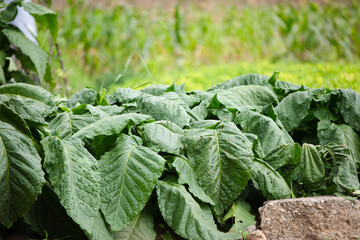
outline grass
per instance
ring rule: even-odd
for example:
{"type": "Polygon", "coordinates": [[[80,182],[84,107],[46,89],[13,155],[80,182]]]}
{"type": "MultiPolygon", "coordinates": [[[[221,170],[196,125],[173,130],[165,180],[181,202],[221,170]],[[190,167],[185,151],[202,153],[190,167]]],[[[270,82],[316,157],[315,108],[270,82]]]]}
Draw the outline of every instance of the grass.
{"type": "MultiPolygon", "coordinates": [[[[205,11],[196,5],[175,5],[171,10],[157,9],[149,11],[136,7],[116,5],[110,8],[106,6],[98,6],[90,8],[85,0],[68,0],[68,6],[60,15],[60,29],[58,39],[62,51],[66,72],[56,71],[56,79],[60,83],[64,74],[68,76],[72,93],[86,86],[90,86],[96,89],[106,88],[112,90],[120,86],[136,87],[147,83],[156,84],[186,83],[187,90],[199,89],[204,90],[215,84],[242,74],[254,72],[271,76],[273,71],[280,71],[280,79],[312,87],[351,88],[359,91],[360,87],[356,80],[359,79],[360,45],[360,5],[356,0],[351,3],[303,4],[296,7],[288,5],[268,5],[260,6],[224,4],[220,5],[215,2],[215,7],[205,11]]],[[[40,40],[47,35],[39,29],[40,40]]]]}
{"type": "Polygon", "coordinates": [[[151,76],[143,74],[126,79],[122,82],[115,85],[110,79],[110,83],[104,80],[102,86],[106,88],[111,92],[116,90],[117,87],[127,87],[136,88],[152,84],[164,84],[169,85],[174,82],[181,84],[185,83],[186,90],[205,90],[219,83],[240,75],[248,73],[257,73],[271,76],[274,71],[280,71],[279,79],[283,81],[291,82],[299,85],[303,84],[315,88],[321,87],[334,88],[351,88],[360,92],[360,63],[340,63],[336,62],[328,63],[309,63],[297,62],[293,63],[281,62],[273,63],[265,61],[261,61],[256,63],[246,62],[240,62],[229,64],[206,65],[195,67],[186,67],[164,71],[153,71],[151,76]]]}

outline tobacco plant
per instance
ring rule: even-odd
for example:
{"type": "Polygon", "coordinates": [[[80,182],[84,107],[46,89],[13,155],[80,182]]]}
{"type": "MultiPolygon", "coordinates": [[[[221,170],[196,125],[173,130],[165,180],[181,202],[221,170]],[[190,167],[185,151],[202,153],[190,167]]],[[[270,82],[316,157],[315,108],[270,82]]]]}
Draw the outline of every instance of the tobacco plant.
{"type": "Polygon", "coordinates": [[[243,75],[217,85],[206,91],[185,92],[184,85],[153,85],[138,91],[127,88],[120,88],[110,95],[86,88],[67,98],[55,95],[40,87],[22,83],[9,84],[0,87],[0,236],[5,237],[15,230],[33,238],[110,239],[155,239],[154,222],[164,221],[176,234],[187,239],[240,239],[246,227],[255,223],[257,208],[266,200],[330,194],[349,195],[358,193],[359,185],[360,137],[360,94],[350,89],[314,89],[277,80],[278,72],[269,77],[256,74],[243,75]]]}

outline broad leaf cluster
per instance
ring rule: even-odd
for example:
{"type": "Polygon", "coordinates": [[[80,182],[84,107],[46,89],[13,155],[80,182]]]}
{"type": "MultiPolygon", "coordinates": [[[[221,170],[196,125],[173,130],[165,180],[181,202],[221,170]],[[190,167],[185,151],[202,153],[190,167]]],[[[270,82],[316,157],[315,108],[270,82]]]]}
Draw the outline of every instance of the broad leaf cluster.
{"type": "Polygon", "coordinates": [[[359,189],[360,133],[360,95],[352,90],[313,89],[279,81],[276,72],[271,78],[256,74],[247,74],[215,86],[207,91],[185,92],[184,86],[151,86],[138,91],[121,87],[109,96],[86,88],[68,98],[56,96],[39,87],[19,83],[0,86],[0,222],[5,233],[11,228],[24,229],[33,236],[57,238],[68,236],[79,239],[155,239],[154,218],[161,218],[180,236],[187,239],[240,239],[243,229],[255,222],[256,207],[266,200],[329,194],[351,194],[359,189]]]}

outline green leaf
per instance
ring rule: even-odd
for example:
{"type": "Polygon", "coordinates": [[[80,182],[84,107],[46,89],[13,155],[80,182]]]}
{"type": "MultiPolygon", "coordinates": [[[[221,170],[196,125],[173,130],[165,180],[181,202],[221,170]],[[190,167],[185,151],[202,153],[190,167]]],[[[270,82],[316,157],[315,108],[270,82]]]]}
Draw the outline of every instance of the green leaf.
{"type": "Polygon", "coordinates": [[[167,120],[175,123],[182,128],[190,125],[190,117],[184,108],[177,102],[171,101],[163,97],[152,96],[147,94],[144,94],[136,99],[137,104],[141,113],[150,115],[156,120],[167,120]]]}
{"type": "Polygon", "coordinates": [[[350,89],[340,89],[341,97],[339,101],[337,102],[337,106],[339,109],[346,123],[358,131],[360,131],[360,121],[357,121],[357,119],[360,119],[360,94],[350,89]]]}
{"type": "Polygon", "coordinates": [[[267,163],[259,159],[253,159],[253,166],[251,176],[252,180],[256,183],[256,186],[267,199],[278,199],[291,198],[292,194],[290,189],[283,177],[273,168],[267,163]]]}
{"type": "Polygon", "coordinates": [[[46,70],[48,57],[47,53],[43,50],[37,45],[26,38],[27,37],[20,32],[20,31],[13,29],[3,29],[2,32],[7,38],[10,42],[12,44],[19,48],[25,55],[29,57],[34,64],[38,73],[40,80],[42,80],[45,74],[46,70]]]}
{"type": "Polygon", "coordinates": [[[178,155],[183,151],[184,147],[182,142],[183,130],[178,126],[174,123],[167,121],[159,121],[151,123],[142,125],[137,128],[143,140],[145,146],[150,148],[158,152],[164,152],[173,154],[178,155]]]}
{"type": "Polygon", "coordinates": [[[173,92],[167,92],[162,95],[162,97],[163,97],[178,104],[185,109],[185,110],[190,117],[192,122],[200,120],[199,119],[199,117],[193,112],[185,101],[181,98],[180,97],[177,93],[173,92]]]}
{"type": "Polygon", "coordinates": [[[196,104],[197,101],[196,98],[193,97],[186,94],[185,89],[185,84],[183,84],[179,86],[174,82],[167,90],[166,88],[166,92],[175,92],[187,105],[187,106],[191,108],[192,107],[196,104]]]}
{"type": "Polygon", "coordinates": [[[0,121],[0,206],[0,223],[9,228],[11,227],[13,223],[25,213],[35,201],[40,193],[45,182],[44,173],[41,168],[41,159],[36,150],[31,140],[13,127],[7,123],[0,121]]]}
{"type": "Polygon", "coordinates": [[[11,109],[4,104],[0,103],[0,121],[5,122],[11,125],[24,134],[28,136],[30,136],[32,135],[28,125],[20,115],[16,113],[11,109]]]}
{"type": "Polygon", "coordinates": [[[126,127],[137,125],[144,122],[149,122],[153,119],[150,116],[141,114],[131,113],[120,115],[108,117],[95,122],[81,129],[72,136],[82,139],[86,138],[91,139],[99,135],[105,135],[107,136],[121,133],[126,127]]]}
{"type": "Polygon", "coordinates": [[[285,95],[285,96],[292,92],[302,91],[306,90],[310,90],[310,88],[303,85],[299,85],[287,82],[277,80],[274,84],[273,87],[274,91],[275,91],[280,95],[285,95]]]}
{"type": "Polygon", "coordinates": [[[298,91],[300,92],[291,93],[286,97],[275,107],[275,111],[283,125],[288,132],[292,131],[300,125],[302,121],[308,114],[312,99],[312,94],[308,91],[298,91]]]}
{"type": "Polygon", "coordinates": [[[87,108],[91,114],[92,115],[93,115],[95,119],[99,120],[109,116],[113,116],[122,114],[125,108],[114,105],[110,106],[97,106],[87,105],[87,108]]]}
{"type": "Polygon", "coordinates": [[[224,89],[229,89],[238,86],[246,85],[250,85],[271,86],[268,82],[268,77],[264,75],[254,74],[245,74],[222,83],[216,85],[208,90],[209,91],[219,90],[224,89]]]}
{"type": "Polygon", "coordinates": [[[198,121],[191,123],[191,128],[208,128],[219,124],[222,121],[216,120],[202,120],[198,121]]]}
{"type": "Polygon", "coordinates": [[[333,167],[331,170],[330,176],[334,176],[333,181],[337,186],[337,191],[342,192],[347,192],[351,193],[359,189],[359,180],[357,171],[356,166],[356,162],[350,150],[345,146],[338,142],[332,142],[322,147],[320,151],[324,154],[328,154],[330,158],[333,162],[333,167]]]}
{"type": "Polygon", "coordinates": [[[244,133],[244,134],[247,138],[252,144],[252,150],[254,154],[255,157],[262,159],[264,158],[264,155],[262,150],[261,145],[257,136],[253,134],[249,133],[244,133]]]}
{"type": "Polygon", "coordinates": [[[121,135],[117,140],[115,148],[103,155],[100,160],[100,168],[103,188],[101,192],[102,198],[101,210],[104,214],[106,221],[110,224],[112,231],[121,231],[129,222],[135,218],[144,207],[150,196],[156,184],[157,180],[163,172],[165,161],[162,157],[151,150],[138,144],[139,139],[136,139],[127,135],[121,135]]]}
{"type": "Polygon", "coordinates": [[[113,234],[112,233],[105,221],[100,211],[101,210],[99,210],[96,215],[96,216],[92,225],[92,230],[91,234],[88,233],[87,235],[90,240],[100,240],[98,239],[105,240],[114,240],[113,234]]]}
{"type": "Polygon", "coordinates": [[[176,183],[163,181],[158,181],[157,188],[157,194],[159,209],[167,224],[178,234],[184,238],[196,240],[198,239],[217,240],[221,239],[223,240],[238,239],[242,238],[240,234],[232,233],[224,233],[217,230],[217,226],[214,221],[211,212],[203,205],[199,205],[186,190],[184,186],[176,183]]]}
{"type": "Polygon", "coordinates": [[[223,104],[227,108],[231,108],[238,109],[242,107],[249,107],[266,106],[270,104],[278,102],[277,97],[270,89],[266,87],[253,85],[247,86],[241,86],[232,88],[227,90],[219,91],[217,94],[217,98],[219,102],[223,104]]]}
{"type": "Polygon", "coordinates": [[[345,124],[336,124],[329,121],[320,121],[318,124],[318,135],[319,141],[321,145],[325,145],[331,142],[335,141],[340,142],[348,148],[352,153],[358,166],[360,163],[360,137],[358,133],[354,131],[351,127],[345,124]]]}
{"type": "Polygon", "coordinates": [[[55,106],[55,103],[53,99],[53,95],[48,91],[43,88],[29,84],[23,83],[15,83],[13,84],[9,84],[1,86],[0,87],[0,94],[2,94],[6,96],[11,97],[18,95],[26,99],[30,99],[34,101],[42,103],[46,105],[53,106],[55,106]]]}
{"type": "Polygon", "coordinates": [[[265,155],[264,161],[268,163],[268,164],[272,166],[272,168],[277,169],[282,167],[290,162],[300,162],[301,150],[301,146],[297,143],[289,143],[287,144],[281,145],[274,149],[266,156],[265,155]]]}
{"type": "MultiPolygon", "coordinates": [[[[43,111],[40,111],[40,115],[38,111],[36,111],[24,102],[24,101],[20,96],[16,96],[9,99],[8,104],[9,108],[10,108],[15,112],[21,116],[28,124],[30,127],[34,127],[47,125],[47,123],[41,115],[43,111]]],[[[46,111],[46,109],[43,110],[46,111]]]]}
{"type": "Polygon", "coordinates": [[[251,208],[249,204],[242,199],[237,199],[232,205],[230,209],[225,215],[222,220],[222,224],[224,224],[226,220],[230,219],[234,219],[234,222],[232,227],[229,232],[232,232],[243,233],[244,229],[249,226],[252,225],[256,225],[256,222],[255,217],[251,212],[251,208]]]}
{"type": "Polygon", "coordinates": [[[183,156],[179,157],[176,157],[173,163],[172,164],[175,168],[179,175],[178,183],[181,184],[187,184],[189,187],[189,191],[196,197],[202,201],[206,203],[210,203],[211,205],[215,205],[214,201],[208,196],[206,194],[202,188],[201,187],[196,177],[196,174],[194,164],[189,161],[190,160],[183,156]]]}
{"type": "Polygon", "coordinates": [[[57,136],[63,139],[72,135],[77,132],[81,129],[95,122],[96,121],[92,115],[90,114],[76,115],[68,112],[64,112],[59,114],[49,123],[48,128],[51,132],[53,136],[57,136]]]}
{"type": "Polygon", "coordinates": [[[310,191],[316,191],[324,186],[325,174],[325,167],[322,159],[319,152],[315,146],[311,144],[303,144],[302,149],[300,161],[300,166],[303,178],[303,182],[305,187],[310,191]]]}
{"type": "Polygon", "coordinates": [[[67,105],[69,108],[73,108],[79,105],[84,104],[88,104],[95,105],[97,98],[97,93],[95,90],[87,88],[85,88],[80,91],[72,95],[69,99],[67,103],[67,105]]]}
{"type": "Polygon", "coordinates": [[[107,97],[107,100],[110,105],[118,103],[122,104],[127,103],[134,102],[136,98],[142,95],[143,93],[139,91],[136,91],[130,88],[118,88],[115,93],[112,94],[107,97]]]}
{"type": "MultiPolygon", "coordinates": [[[[6,53],[2,50],[0,50],[0,85],[5,84],[6,82],[5,76],[4,69],[3,69],[5,65],[6,55],[6,53]]],[[[6,68],[5,70],[7,70],[6,68]]]]}
{"type": "Polygon", "coordinates": [[[56,137],[48,137],[41,141],[44,149],[45,156],[43,165],[49,177],[52,188],[59,198],[62,205],[65,209],[68,215],[89,235],[92,231],[92,224],[98,211],[100,203],[100,177],[97,168],[97,163],[95,159],[85,148],[79,139],[75,139],[61,140],[56,137]]]}
{"type": "Polygon", "coordinates": [[[145,87],[145,88],[140,90],[141,92],[156,96],[161,96],[169,87],[169,85],[150,85],[152,86],[145,87]]]}
{"type": "Polygon", "coordinates": [[[23,2],[22,5],[24,7],[25,11],[29,12],[35,19],[37,22],[49,29],[50,33],[56,43],[57,38],[58,28],[58,22],[57,13],[47,8],[40,5],[29,2],[23,2]]]}
{"type": "Polygon", "coordinates": [[[0,12],[0,19],[1,21],[6,23],[10,22],[14,20],[18,12],[17,6],[18,7],[21,3],[23,1],[17,0],[10,2],[5,9],[0,12]]]}
{"type": "Polygon", "coordinates": [[[222,214],[223,212],[241,192],[246,185],[250,177],[253,153],[251,144],[243,133],[232,123],[219,124],[215,129],[191,129],[185,131],[184,142],[186,151],[190,160],[194,165],[197,178],[201,186],[205,192],[215,203],[215,213],[218,215],[222,214]]]}
{"type": "Polygon", "coordinates": [[[146,206],[123,230],[114,234],[114,239],[117,240],[155,240],[156,238],[156,233],[154,230],[154,225],[153,218],[150,212],[146,206]]]}
{"type": "Polygon", "coordinates": [[[272,119],[261,114],[250,110],[246,110],[237,114],[238,120],[243,132],[250,133],[257,135],[262,147],[265,156],[278,147],[289,143],[293,143],[292,139],[286,131],[281,129],[272,119]]]}

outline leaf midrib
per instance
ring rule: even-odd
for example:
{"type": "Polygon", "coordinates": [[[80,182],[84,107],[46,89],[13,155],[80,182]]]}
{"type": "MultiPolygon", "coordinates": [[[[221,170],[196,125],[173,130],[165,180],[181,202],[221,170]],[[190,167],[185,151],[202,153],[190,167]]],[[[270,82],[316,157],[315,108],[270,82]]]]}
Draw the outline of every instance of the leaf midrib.
{"type": "Polygon", "coordinates": [[[130,230],[129,235],[129,240],[130,238],[131,237],[136,226],[138,221],[141,214],[141,211],[137,216],[133,225],[130,230]]]}
{"type": "MultiPolygon", "coordinates": [[[[217,151],[219,166],[219,184],[220,186],[221,185],[222,170],[220,169],[222,168],[220,155],[220,151],[219,140],[218,133],[216,129],[214,129],[215,136],[216,140],[217,147],[217,151]]],[[[221,199],[220,198],[220,187],[219,185],[219,190],[217,193],[218,197],[217,195],[217,200],[221,199]]]]}
{"type": "Polygon", "coordinates": [[[119,208],[121,203],[122,194],[125,183],[124,184],[126,175],[127,167],[131,154],[133,150],[136,146],[137,145],[133,145],[130,149],[127,157],[125,167],[123,173],[123,177],[120,191],[119,196],[119,198],[116,211],[115,212],[115,217],[119,216],[118,215],[119,208]]]}

